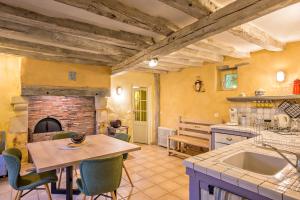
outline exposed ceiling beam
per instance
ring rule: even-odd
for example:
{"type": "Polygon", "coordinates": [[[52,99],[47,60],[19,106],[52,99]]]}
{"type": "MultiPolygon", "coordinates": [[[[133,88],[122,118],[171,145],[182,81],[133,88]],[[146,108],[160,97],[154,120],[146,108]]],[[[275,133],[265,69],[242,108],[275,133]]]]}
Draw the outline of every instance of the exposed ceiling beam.
{"type": "Polygon", "coordinates": [[[150,37],[127,32],[123,31],[117,31],[103,28],[93,25],[72,20],[71,19],[51,17],[30,11],[23,9],[0,3],[0,16],[2,20],[9,20],[13,22],[20,23],[31,26],[53,31],[58,32],[66,33],[85,38],[98,41],[103,43],[116,45],[134,49],[142,49],[152,44],[153,44],[153,39],[150,37]]]}
{"type": "Polygon", "coordinates": [[[79,38],[75,36],[69,34],[57,32],[48,31],[37,27],[32,27],[27,25],[1,20],[0,21],[0,36],[4,37],[13,38],[17,37],[37,41],[37,43],[47,43],[53,45],[53,46],[70,48],[79,50],[83,50],[95,53],[98,53],[106,55],[132,55],[138,51],[112,45],[104,44],[103,43],[83,38],[79,38]]]}
{"type": "Polygon", "coordinates": [[[210,2],[212,1],[208,0],[158,0],[170,6],[185,13],[198,19],[200,19],[210,14],[211,12],[211,10],[215,10],[217,9],[215,5],[210,2]]]}
{"type": "Polygon", "coordinates": [[[71,63],[84,64],[102,66],[107,66],[107,63],[99,61],[92,60],[86,59],[80,59],[72,57],[68,57],[53,55],[48,54],[46,55],[42,55],[44,54],[28,51],[26,51],[13,49],[2,47],[0,47],[0,53],[10,54],[25,57],[29,57],[34,59],[50,61],[62,62],[71,63]]]}
{"type": "Polygon", "coordinates": [[[142,72],[149,73],[153,73],[166,74],[169,72],[165,70],[155,69],[151,69],[143,67],[138,67],[140,68],[136,68],[136,69],[132,71],[142,72]]]}
{"type": "Polygon", "coordinates": [[[166,62],[182,65],[187,66],[198,67],[202,65],[204,63],[202,62],[196,62],[185,59],[176,58],[178,59],[167,57],[163,57],[158,61],[162,62],[166,62]]]}
{"type": "Polygon", "coordinates": [[[129,58],[124,61],[113,68],[113,73],[117,73],[132,68],[137,64],[154,56],[163,56],[171,53],[196,42],[227,30],[242,24],[246,23],[264,15],[279,9],[295,3],[300,1],[300,0],[250,0],[246,1],[238,0],[220,9],[206,17],[201,19],[194,23],[183,28],[162,40],[144,50],[129,58]]]}
{"type": "MultiPolygon", "coordinates": [[[[282,42],[276,39],[272,36],[266,32],[249,23],[250,24],[246,24],[239,26],[238,26],[232,29],[228,30],[230,33],[236,36],[241,38],[246,41],[257,45],[265,49],[272,51],[281,51],[283,48],[285,44],[282,42]]],[[[165,1],[165,3],[171,6],[171,5],[176,4],[178,9],[185,13],[190,15],[199,19],[200,19],[204,16],[201,16],[195,15],[195,12],[199,14],[203,12],[204,9],[208,14],[211,13],[215,12],[216,10],[220,8],[220,7],[216,5],[213,1],[209,0],[173,0],[175,1],[169,0],[162,0],[160,1],[165,1]],[[189,12],[192,7],[194,12],[189,12]]]]}
{"type": "Polygon", "coordinates": [[[167,36],[174,32],[174,29],[177,27],[165,19],[157,17],[152,16],[142,12],[135,8],[127,6],[117,0],[103,0],[99,1],[91,0],[55,0],[55,1],[86,10],[96,14],[102,16],[124,23],[138,27],[143,29],[148,30],[167,36]]]}
{"type": "Polygon", "coordinates": [[[204,61],[210,62],[214,62],[219,63],[223,62],[223,56],[219,55],[215,53],[209,52],[205,50],[197,50],[189,48],[186,47],[186,48],[181,49],[177,52],[180,54],[192,57],[193,56],[204,61]]]}
{"type": "Polygon", "coordinates": [[[84,59],[84,60],[88,59],[91,60],[104,62],[111,66],[115,64],[120,62],[123,58],[120,56],[107,55],[95,54],[84,52],[71,50],[45,45],[33,43],[22,41],[6,38],[0,37],[0,47],[5,48],[13,49],[28,52],[33,52],[41,54],[46,56],[47,55],[54,55],[66,57],[71,57],[79,59],[84,59]]]}
{"type": "Polygon", "coordinates": [[[223,55],[235,58],[248,58],[250,57],[250,53],[248,52],[242,52],[238,51],[234,48],[230,46],[228,46],[219,42],[217,42],[211,39],[207,39],[209,40],[203,40],[194,44],[187,46],[190,48],[198,50],[200,49],[205,50],[221,55],[223,55]]]}
{"type": "Polygon", "coordinates": [[[278,40],[274,38],[269,34],[252,24],[248,23],[234,28],[229,30],[230,33],[245,40],[249,42],[257,45],[261,47],[270,51],[282,51],[285,45],[285,43],[278,40]]]}

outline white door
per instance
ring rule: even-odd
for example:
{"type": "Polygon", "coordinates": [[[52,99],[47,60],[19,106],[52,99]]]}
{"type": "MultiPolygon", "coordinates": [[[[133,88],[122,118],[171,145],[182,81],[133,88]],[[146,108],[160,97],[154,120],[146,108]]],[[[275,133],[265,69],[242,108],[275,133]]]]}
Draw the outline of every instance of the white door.
{"type": "Polygon", "coordinates": [[[134,120],[133,125],[133,142],[142,143],[148,144],[148,111],[147,113],[148,107],[147,88],[133,88],[133,115],[134,120]]]}

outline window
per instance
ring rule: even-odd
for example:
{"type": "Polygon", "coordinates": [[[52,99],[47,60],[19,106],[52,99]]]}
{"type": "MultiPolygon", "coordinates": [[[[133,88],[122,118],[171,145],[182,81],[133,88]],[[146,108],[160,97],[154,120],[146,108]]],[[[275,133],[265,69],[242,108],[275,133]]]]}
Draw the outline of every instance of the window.
{"type": "Polygon", "coordinates": [[[238,84],[237,80],[238,76],[237,73],[232,73],[230,74],[225,74],[224,79],[224,89],[236,89],[238,84]]]}
{"type": "Polygon", "coordinates": [[[222,91],[230,90],[234,90],[238,88],[238,77],[237,68],[231,68],[222,66],[217,69],[218,74],[217,75],[217,90],[222,91]]]}

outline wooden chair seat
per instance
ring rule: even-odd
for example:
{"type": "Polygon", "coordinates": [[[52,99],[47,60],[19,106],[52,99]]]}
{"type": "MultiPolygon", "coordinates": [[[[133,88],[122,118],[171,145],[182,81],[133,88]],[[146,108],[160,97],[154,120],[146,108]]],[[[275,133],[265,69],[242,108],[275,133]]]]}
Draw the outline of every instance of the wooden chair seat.
{"type": "Polygon", "coordinates": [[[174,136],[170,136],[169,139],[175,141],[179,142],[183,142],[183,143],[201,147],[208,148],[210,147],[210,141],[206,139],[198,138],[189,136],[181,135],[172,135],[174,136]]]}

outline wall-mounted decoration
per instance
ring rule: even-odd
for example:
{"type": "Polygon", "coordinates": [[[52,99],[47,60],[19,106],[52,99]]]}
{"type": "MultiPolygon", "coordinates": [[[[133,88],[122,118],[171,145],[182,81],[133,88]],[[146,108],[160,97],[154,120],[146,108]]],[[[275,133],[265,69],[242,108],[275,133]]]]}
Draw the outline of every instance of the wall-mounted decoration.
{"type": "Polygon", "coordinates": [[[200,80],[198,76],[197,79],[194,83],[194,88],[195,92],[205,92],[204,85],[203,81],[200,80]]]}
{"type": "Polygon", "coordinates": [[[77,77],[77,73],[74,71],[69,71],[68,74],[68,79],[74,81],[76,81],[77,77]]]}

